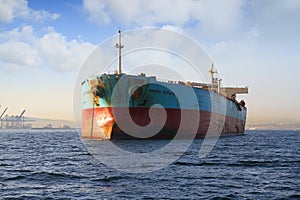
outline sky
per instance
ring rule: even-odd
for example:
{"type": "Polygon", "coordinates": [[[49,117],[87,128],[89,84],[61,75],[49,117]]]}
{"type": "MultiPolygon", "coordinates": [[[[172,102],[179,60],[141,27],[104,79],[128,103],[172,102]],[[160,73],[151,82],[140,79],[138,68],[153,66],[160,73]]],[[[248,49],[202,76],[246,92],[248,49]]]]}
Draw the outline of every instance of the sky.
{"type": "Polygon", "coordinates": [[[249,94],[240,96],[240,99],[244,99],[248,108],[248,123],[277,123],[300,122],[300,108],[299,104],[300,96],[300,1],[296,0],[168,0],[161,1],[131,0],[126,1],[120,0],[67,0],[63,1],[43,0],[0,0],[0,113],[8,106],[8,113],[16,115],[26,108],[26,116],[55,119],[73,120],[73,96],[75,83],[80,69],[85,60],[97,46],[109,38],[115,35],[120,27],[123,31],[146,27],[166,28],[177,31],[188,36],[201,45],[212,58],[224,82],[229,86],[249,86],[249,94]]]}

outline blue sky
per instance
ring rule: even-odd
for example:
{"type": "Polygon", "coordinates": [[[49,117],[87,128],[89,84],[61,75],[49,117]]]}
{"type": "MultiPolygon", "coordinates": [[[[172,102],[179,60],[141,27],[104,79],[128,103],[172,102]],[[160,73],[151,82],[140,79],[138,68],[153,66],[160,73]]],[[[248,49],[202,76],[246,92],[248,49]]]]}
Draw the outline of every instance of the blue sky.
{"type": "Polygon", "coordinates": [[[120,27],[124,30],[145,27],[169,28],[187,35],[201,44],[212,57],[225,83],[234,86],[250,86],[250,95],[240,97],[245,99],[248,107],[248,123],[271,122],[300,122],[300,83],[299,79],[300,65],[300,0],[226,0],[222,1],[214,0],[170,0],[160,1],[130,0],[126,1],[118,0],[104,0],[100,1],[92,0],[53,1],[47,0],[0,0],[0,97],[1,111],[7,106],[10,114],[19,114],[23,109],[27,109],[26,115],[47,118],[73,120],[72,100],[75,81],[81,65],[94,48],[100,43],[109,37],[114,36],[120,27]]]}

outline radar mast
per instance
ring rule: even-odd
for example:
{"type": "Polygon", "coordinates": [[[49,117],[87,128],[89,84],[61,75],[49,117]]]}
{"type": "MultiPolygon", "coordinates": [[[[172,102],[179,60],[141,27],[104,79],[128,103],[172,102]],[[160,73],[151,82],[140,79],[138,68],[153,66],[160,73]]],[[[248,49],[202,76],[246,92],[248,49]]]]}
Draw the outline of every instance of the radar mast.
{"type": "Polygon", "coordinates": [[[211,84],[217,83],[216,82],[214,78],[214,74],[217,73],[217,70],[215,70],[214,66],[213,62],[209,71],[211,79],[211,84]]]}

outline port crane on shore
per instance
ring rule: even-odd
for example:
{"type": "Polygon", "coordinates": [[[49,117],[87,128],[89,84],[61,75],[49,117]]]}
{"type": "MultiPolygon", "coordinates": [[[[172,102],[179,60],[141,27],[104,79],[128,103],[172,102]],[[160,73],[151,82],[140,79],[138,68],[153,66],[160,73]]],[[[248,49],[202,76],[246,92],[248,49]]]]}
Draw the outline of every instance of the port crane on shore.
{"type": "MultiPolygon", "coordinates": [[[[25,109],[18,115],[11,115],[5,114],[8,109],[8,107],[6,107],[3,111],[0,116],[0,128],[3,129],[16,129],[31,128],[31,125],[25,125],[25,122],[31,122],[35,121],[35,120],[27,118],[24,115],[26,111],[25,109]]],[[[1,109],[1,104],[0,107],[1,109]]]]}

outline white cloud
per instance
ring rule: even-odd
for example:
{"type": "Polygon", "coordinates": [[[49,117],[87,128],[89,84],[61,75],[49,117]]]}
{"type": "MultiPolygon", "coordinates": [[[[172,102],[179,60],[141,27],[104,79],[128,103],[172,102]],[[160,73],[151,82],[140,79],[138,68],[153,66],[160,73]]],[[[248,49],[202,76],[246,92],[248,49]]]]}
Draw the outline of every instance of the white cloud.
{"type": "Polygon", "coordinates": [[[1,43],[4,43],[8,41],[17,41],[32,42],[33,38],[34,40],[34,35],[32,26],[23,25],[25,26],[21,27],[15,28],[10,31],[6,31],[0,32],[0,39],[1,43]]]}
{"type": "Polygon", "coordinates": [[[60,14],[54,13],[49,13],[48,11],[40,10],[34,10],[28,7],[28,3],[27,0],[0,0],[0,22],[9,23],[11,23],[15,18],[28,19],[32,19],[37,21],[41,21],[45,19],[49,19],[54,20],[58,18],[60,14]]]}
{"type": "Polygon", "coordinates": [[[164,25],[160,28],[164,29],[177,32],[179,33],[183,33],[183,29],[177,26],[169,25],[164,25]]]}
{"type": "Polygon", "coordinates": [[[111,22],[111,18],[107,12],[105,11],[106,7],[104,3],[104,2],[96,0],[83,0],[83,6],[85,11],[87,12],[89,21],[90,21],[97,24],[106,23],[104,24],[111,22]]]}
{"type": "Polygon", "coordinates": [[[89,43],[76,40],[75,39],[71,41],[67,41],[66,37],[56,32],[52,29],[50,29],[49,32],[42,37],[37,40],[37,44],[36,46],[40,53],[40,54],[49,65],[58,69],[62,69],[64,70],[77,68],[81,65],[84,60],[95,46],[89,43]]]}
{"type": "Polygon", "coordinates": [[[272,1],[264,1],[260,3],[257,2],[251,6],[251,10],[253,14],[252,19],[256,25],[255,27],[258,34],[258,38],[261,42],[272,46],[277,45],[279,49],[283,46],[286,48],[290,47],[295,50],[299,49],[299,42],[297,42],[300,32],[300,1],[290,0],[283,1],[277,0],[272,1]]]}
{"type": "Polygon", "coordinates": [[[208,1],[176,0],[152,1],[140,0],[132,0],[128,1],[116,0],[108,0],[100,1],[94,0],[90,1],[84,0],[82,5],[87,12],[90,20],[99,23],[106,23],[115,22],[128,27],[140,27],[151,26],[170,25],[182,28],[200,26],[202,32],[208,35],[214,35],[231,34],[238,30],[244,16],[242,10],[246,3],[244,0],[234,0],[226,1],[212,0],[208,1]]]}
{"type": "Polygon", "coordinates": [[[45,19],[49,19],[54,20],[58,19],[60,16],[60,14],[56,13],[50,13],[47,11],[43,10],[35,11],[31,10],[30,17],[31,18],[32,18],[37,21],[41,21],[45,19]]]}
{"type": "Polygon", "coordinates": [[[63,35],[57,32],[52,28],[48,28],[48,32],[41,37],[35,35],[31,26],[24,26],[21,28],[17,28],[7,32],[2,32],[0,35],[1,46],[0,44],[0,54],[1,66],[6,68],[14,66],[12,69],[24,67],[41,67],[45,66],[59,70],[71,70],[78,69],[90,52],[94,49],[94,45],[90,44],[90,43],[74,39],[70,41],[63,35]]]}
{"type": "Polygon", "coordinates": [[[96,0],[83,0],[83,9],[87,12],[89,20],[98,24],[116,24],[127,29],[139,27],[164,26],[169,26],[178,27],[197,40],[216,41],[229,40],[234,39],[247,32],[252,28],[252,34],[259,36],[261,31],[269,32],[264,39],[269,40],[277,40],[283,38],[287,35],[289,40],[297,35],[291,29],[300,29],[300,21],[298,20],[300,16],[300,1],[290,0],[283,1],[279,0],[267,0],[263,1],[255,0],[178,0],[166,0],[162,1],[156,0],[151,1],[143,0],[130,0],[126,1],[120,0],[104,0],[100,1],[96,0]]]}
{"type": "Polygon", "coordinates": [[[107,8],[106,12],[110,14],[112,18],[117,20],[126,25],[148,26],[152,26],[158,23],[164,23],[169,24],[182,25],[187,22],[190,18],[190,13],[192,8],[195,3],[192,1],[175,0],[155,1],[151,1],[151,2],[143,0],[142,1],[138,0],[125,1],[113,0],[110,1],[105,1],[105,3],[107,8]]]}
{"type": "Polygon", "coordinates": [[[30,44],[22,42],[9,42],[0,45],[0,54],[2,62],[11,63],[18,64],[16,65],[34,66],[38,66],[40,63],[40,58],[39,58],[37,50],[33,48],[30,44]]]}

